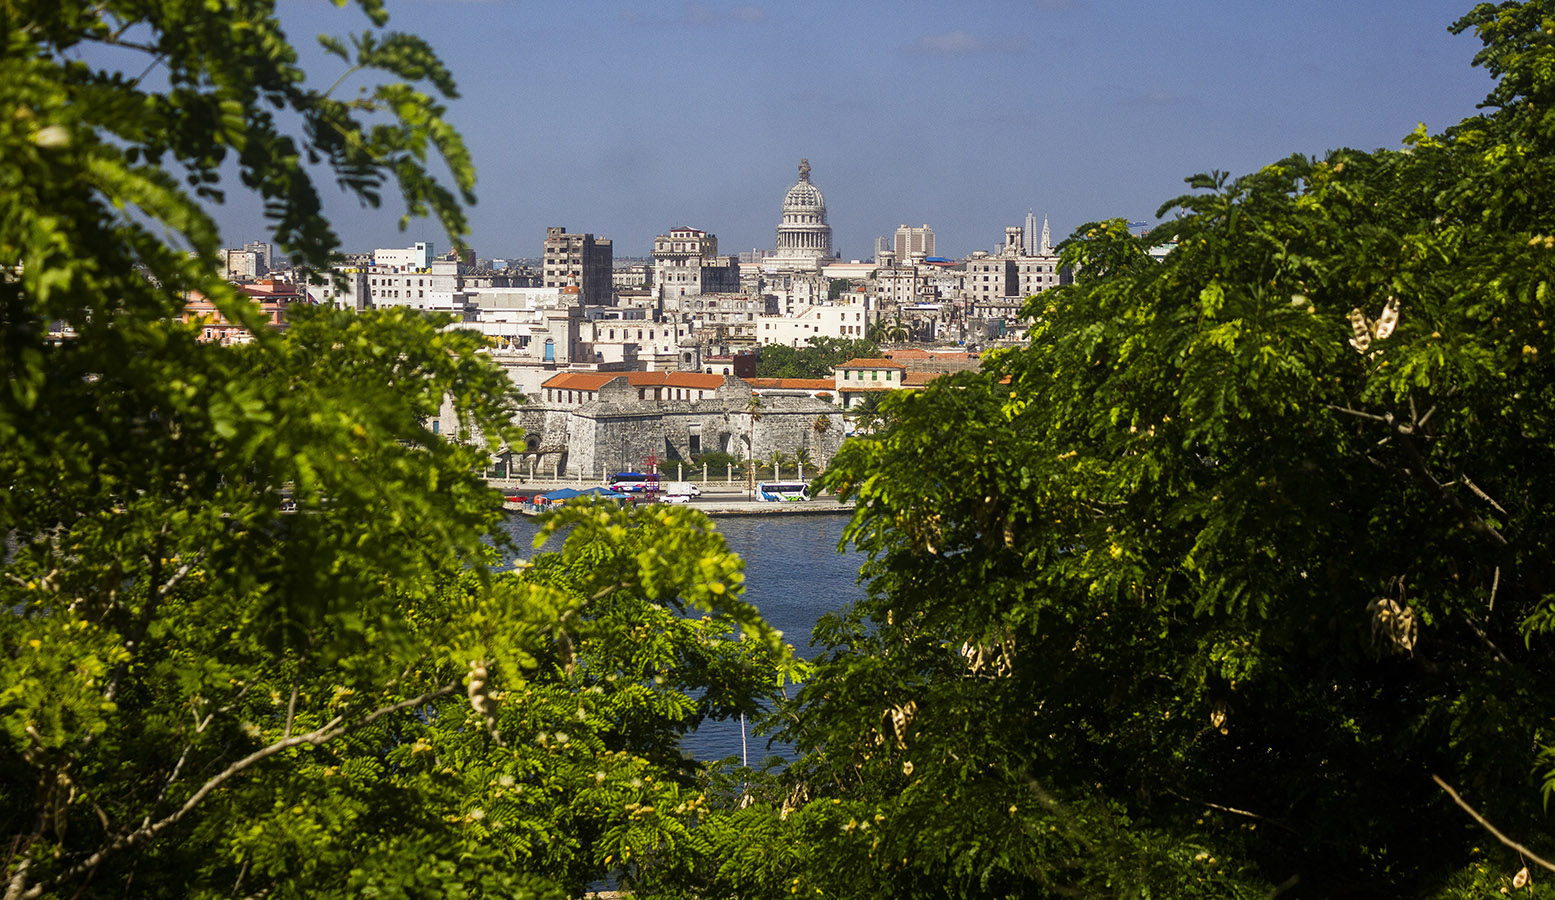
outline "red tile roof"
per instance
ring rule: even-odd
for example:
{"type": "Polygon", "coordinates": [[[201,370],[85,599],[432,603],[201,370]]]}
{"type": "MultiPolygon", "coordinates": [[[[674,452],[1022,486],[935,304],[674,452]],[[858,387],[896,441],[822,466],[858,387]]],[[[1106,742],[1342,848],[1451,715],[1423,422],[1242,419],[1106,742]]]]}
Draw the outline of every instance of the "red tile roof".
{"type": "Polygon", "coordinates": [[[589,391],[597,391],[604,385],[617,378],[621,377],[621,373],[562,372],[543,383],[540,387],[550,389],[589,391]]]}
{"type": "Polygon", "coordinates": [[[257,299],[272,298],[287,298],[296,299],[302,295],[298,285],[273,279],[262,279],[253,282],[235,283],[235,287],[244,294],[257,299]]]}
{"type": "Polygon", "coordinates": [[[625,378],[630,386],[639,388],[657,386],[710,390],[716,390],[724,385],[725,376],[713,374],[689,372],[636,371],[624,373],[566,372],[559,373],[542,384],[542,388],[570,390],[596,391],[615,379],[625,378]]]}
{"type": "Polygon", "coordinates": [[[835,382],[830,379],[776,378],[748,378],[744,380],[754,388],[768,388],[814,390],[834,390],[835,382]]]}
{"type": "Polygon", "coordinates": [[[635,387],[660,385],[672,387],[714,390],[723,386],[726,376],[715,374],[691,372],[631,372],[626,374],[629,384],[635,387]]]}

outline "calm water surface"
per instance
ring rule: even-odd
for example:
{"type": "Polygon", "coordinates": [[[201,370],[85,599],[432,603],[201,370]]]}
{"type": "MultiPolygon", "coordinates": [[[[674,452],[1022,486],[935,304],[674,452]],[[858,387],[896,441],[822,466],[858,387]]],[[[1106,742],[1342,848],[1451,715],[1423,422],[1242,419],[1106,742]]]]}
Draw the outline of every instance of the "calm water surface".
{"type": "MultiPolygon", "coordinates": [[[[772,516],[724,517],[714,519],[718,531],[746,563],[746,599],[755,605],[770,624],[782,631],[799,656],[810,659],[817,651],[809,645],[811,630],[823,614],[839,610],[865,593],[856,576],[864,558],[855,551],[836,552],[847,515],[772,516]]],[[[741,729],[738,721],[709,723],[684,740],[685,751],[698,759],[709,760],[741,755],[741,729]]],[[[527,553],[537,529],[533,519],[513,514],[506,525],[519,547],[527,553]]],[[[752,736],[746,740],[750,763],[757,764],[768,752],[766,739],[752,736]]],[[[771,752],[787,756],[785,747],[773,747],[771,752]]]]}

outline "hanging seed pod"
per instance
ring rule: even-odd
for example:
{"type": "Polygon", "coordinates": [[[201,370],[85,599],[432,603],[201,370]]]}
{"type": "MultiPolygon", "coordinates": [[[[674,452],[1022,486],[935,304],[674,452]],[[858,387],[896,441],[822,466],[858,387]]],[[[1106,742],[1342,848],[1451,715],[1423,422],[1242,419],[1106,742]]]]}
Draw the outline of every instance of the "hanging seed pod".
{"type": "Polygon", "coordinates": [[[1351,311],[1347,317],[1352,326],[1353,335],[1348,343],[1359,352],[1365,353],[1369,347],[1371,342],[1370,328],[1367,319],[1360,309],[1356,308],[1351,311]]]}
{"type": "Polygon", "coordinates": [[[482,663],[472,662],[467,684],[467,694],[471,707],[484,721],[488,732],[499,746],[505,746],[500,735],[496,718],[497,708],[496,700],[490,696],[487,667],[482,663]]]}
{"type": "Polygon", "coordinates": [[[916,701],[910,701],[906,704],[890,708],[886,712],[886,717],[889,719],[898,749],[905,749],[907,732],[909,726],[916,713],[916,701]]]}
{"type": "Polygon", "coordinates": [[[558,659],[565,673],[570,675],[575,667],[574,647],[569,635],[563,630],[557,629],[556,634],[556,640],[558,659]]]}
{"type": "Polygon", "coordinates": [[[1399,304],[1396,297],[1390,296],[1380,316],[1375,325],[1375,336],[1377,340],[1383,340],[1390,336],[1396,327],[1399,319],[1399,304]]]}
{"type": "Polygon", "coordinates": [[[1367,609],[1371,616],[1373,646],[1385,644],[1395,653],[1412,654],[1418,635],[1418,619],[1413,609],[1390,597],[1376,597],[1368,604],[1367,609]]]}

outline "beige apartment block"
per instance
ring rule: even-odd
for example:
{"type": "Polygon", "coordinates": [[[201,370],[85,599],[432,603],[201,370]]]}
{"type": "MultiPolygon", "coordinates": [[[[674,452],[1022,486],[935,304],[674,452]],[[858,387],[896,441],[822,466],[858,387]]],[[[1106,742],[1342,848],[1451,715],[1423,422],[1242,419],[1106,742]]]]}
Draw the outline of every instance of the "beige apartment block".
{"type": "Polygon", "coordinates": [[[542,286],[563,288],[577,287],[580,304],[590,306],[612,305],[614,301],[613,258],[613,245],[611,240],[597,237],[590,233],[568,233],[564,226],[547,227],[542,268],[542,286]]]}

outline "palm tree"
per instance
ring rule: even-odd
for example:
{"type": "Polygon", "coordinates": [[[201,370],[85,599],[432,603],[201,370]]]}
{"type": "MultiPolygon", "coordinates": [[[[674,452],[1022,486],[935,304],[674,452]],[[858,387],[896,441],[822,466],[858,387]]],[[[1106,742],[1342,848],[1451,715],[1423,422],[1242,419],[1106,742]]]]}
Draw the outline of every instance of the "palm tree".
{"type": "Polygon", "coordinates": [[[781,469],[789,464],[790,460],[788,456],[779,450],[774,450],[769,458],[767,462],[772,471],[774,480],[780,478],[781,469]]]}
{"type": "Polygon", "coordinates": [[[880,408],[882,393],[867,393],[849,410],[848,414],[856,423],[858,432],[871,433],[881,422],[880,408]]]}
{"type": "Polygon", "coordinates": [[[754,500],[755,488],[755,479],[756,459],[754,447],[754,431],[755,425],[762,417],[760,412],[761,402],[760,396],[753,391],[747,406],[747,413],[749,417],[749,434],[747,476],[748,491],[750,498],[754,500]]]}
{"type": "Polygon", "coordinates": [[[825,463],[824,452],[825,454],[824,436],[832,428],[830,415],[821,414],[817,416],[812,424],[811,429],[816,436],[817,452],[820,463],[820,468],[824,470],[825,463]]]}

